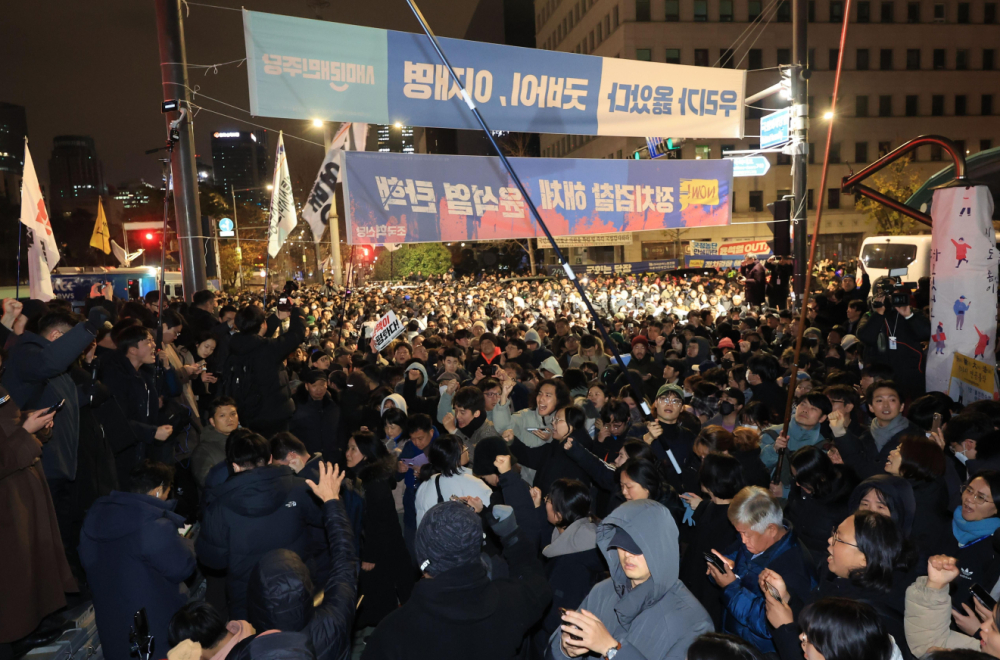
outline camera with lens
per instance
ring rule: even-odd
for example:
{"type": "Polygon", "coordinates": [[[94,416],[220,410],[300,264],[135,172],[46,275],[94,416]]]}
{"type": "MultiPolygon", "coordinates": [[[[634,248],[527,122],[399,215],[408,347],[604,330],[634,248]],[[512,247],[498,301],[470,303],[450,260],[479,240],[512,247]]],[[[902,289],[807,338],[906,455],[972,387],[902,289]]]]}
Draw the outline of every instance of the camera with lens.
{"type": "Polygon", "coordinates": [[[892,307],[909,306],[912,293],[916,290],[916,285],[909,283],[902,283],[901,278],[906,272],[906,268],[890,270],[889,275],[878,278],[872,285],[871,298],[871,307],[875,310],[881,309],[887,304],[892,307]]]}

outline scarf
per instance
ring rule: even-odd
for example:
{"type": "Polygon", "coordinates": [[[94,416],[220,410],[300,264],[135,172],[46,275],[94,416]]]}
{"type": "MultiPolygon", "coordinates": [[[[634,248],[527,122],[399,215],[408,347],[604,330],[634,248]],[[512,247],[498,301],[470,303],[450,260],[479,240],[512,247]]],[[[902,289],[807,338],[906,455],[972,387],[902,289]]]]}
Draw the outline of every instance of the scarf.
{"type": "Polygon", "coordinates": [[[898,433],[908,427],[909,421],[901,414],[895,418],[886,426],[880,426],[877,418],[872,420],[870,426],[870,431],[877,448],[879,451],[898,433]]]}
{"type": "Polygon", "coordinates": [[[471,440],[472,436],[483,426],[487,419],[487,414],[484,409],[479,416],[475,417],[464,427],[459,427],[458,430],[467,438],[471,440]]]}
{"type": "Polygon", "coordinates": [[[962,515],[962,507],[960,506],[955,509],[953,517],[952,526],[953,533],[961,549],[992,535],[1000,526],[1000,518],[992,517],[976,521],[966,521],[962,515]]]}

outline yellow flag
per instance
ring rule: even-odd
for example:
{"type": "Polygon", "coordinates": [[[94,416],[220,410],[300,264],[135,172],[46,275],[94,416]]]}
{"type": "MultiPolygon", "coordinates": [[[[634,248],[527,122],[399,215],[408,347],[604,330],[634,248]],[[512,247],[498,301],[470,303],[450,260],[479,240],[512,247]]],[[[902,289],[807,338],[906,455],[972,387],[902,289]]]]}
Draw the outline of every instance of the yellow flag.
{"type": "Polygon", "coordinates": [[[90,242],[90,246],[98,249],[102,251],[106,254],[110,254],[111,250],[108,223],[100,198],[99,199],[98,210],[94,228],[90,242]]]}

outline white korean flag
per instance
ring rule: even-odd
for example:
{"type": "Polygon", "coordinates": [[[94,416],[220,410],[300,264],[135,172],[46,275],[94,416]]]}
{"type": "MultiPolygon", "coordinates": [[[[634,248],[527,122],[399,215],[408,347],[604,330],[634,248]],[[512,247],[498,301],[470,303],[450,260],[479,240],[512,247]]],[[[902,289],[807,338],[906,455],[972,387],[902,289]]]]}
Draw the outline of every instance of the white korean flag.
{"type": "Polygon", "coordinates": [[[22,187],[21,214],[20,221],[32,232],[28,250],[29,286],[31,298],[49,302],[54,296],[50,274],[60,260],[60,255],[46,209],[26,140],[25,147],[25,158],[22,187]]]}
{"type": "Polygon", "coordinates": [[[268,253],[272,257],[276,256],[290,233],[297,226],[297,219],[291,185],[286,153],[283,143],[283,134],[279,133],[273,182],[273,187],[270,214],[268,253]]]}
{"type": "Polygon", "coordinates": [[[333,139],[318,173],[316,180],[302,212],[303,218],[309,223],[315,242],[321,242],[334,201],[335,190],[343,163],[342,156],[343,151],[348,150],[364,151],[367,137],[368,123],[343,123],[333,139]]]}
{"type": "Polygon", "coordinates": [[[926,374],[926,391],[948,392],[954,353],[959,353],[995,367],[998,255],[991,217],[995,206],[987,186],[940,188],[934,192],[931,214],[933,219],[931,261],[931,339],[928,351],[926,374]]]}

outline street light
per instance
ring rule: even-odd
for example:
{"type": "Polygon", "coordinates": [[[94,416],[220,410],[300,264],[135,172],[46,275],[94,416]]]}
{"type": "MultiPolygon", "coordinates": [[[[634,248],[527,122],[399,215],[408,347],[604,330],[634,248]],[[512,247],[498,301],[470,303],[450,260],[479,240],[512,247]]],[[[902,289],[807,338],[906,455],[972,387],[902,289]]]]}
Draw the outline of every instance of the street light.
{"type": "Polygon", "coordinates": [[[401,122],[395,122],[394,125],[394,127],[398,129],[401,128],[402,128],[402,126],[401,122]]]}
{"type": "Polygon", "coordinates": [[[319,119],[313,119],[312,122],[312,126],[316,128],[322,128],[324,124],[323,120],[319,119]]]}
{"type": "Polygon", "coordinates": [[[826,120],[831,120],[834,118],[834,114],[832,111],[828,111],[823,114],[823,119],[826,120]]]}
{"type": "Polygon", "coordinates": [[[273,184],[268,184],[265,188],[269,191],[273,191],[273,184]]]}

